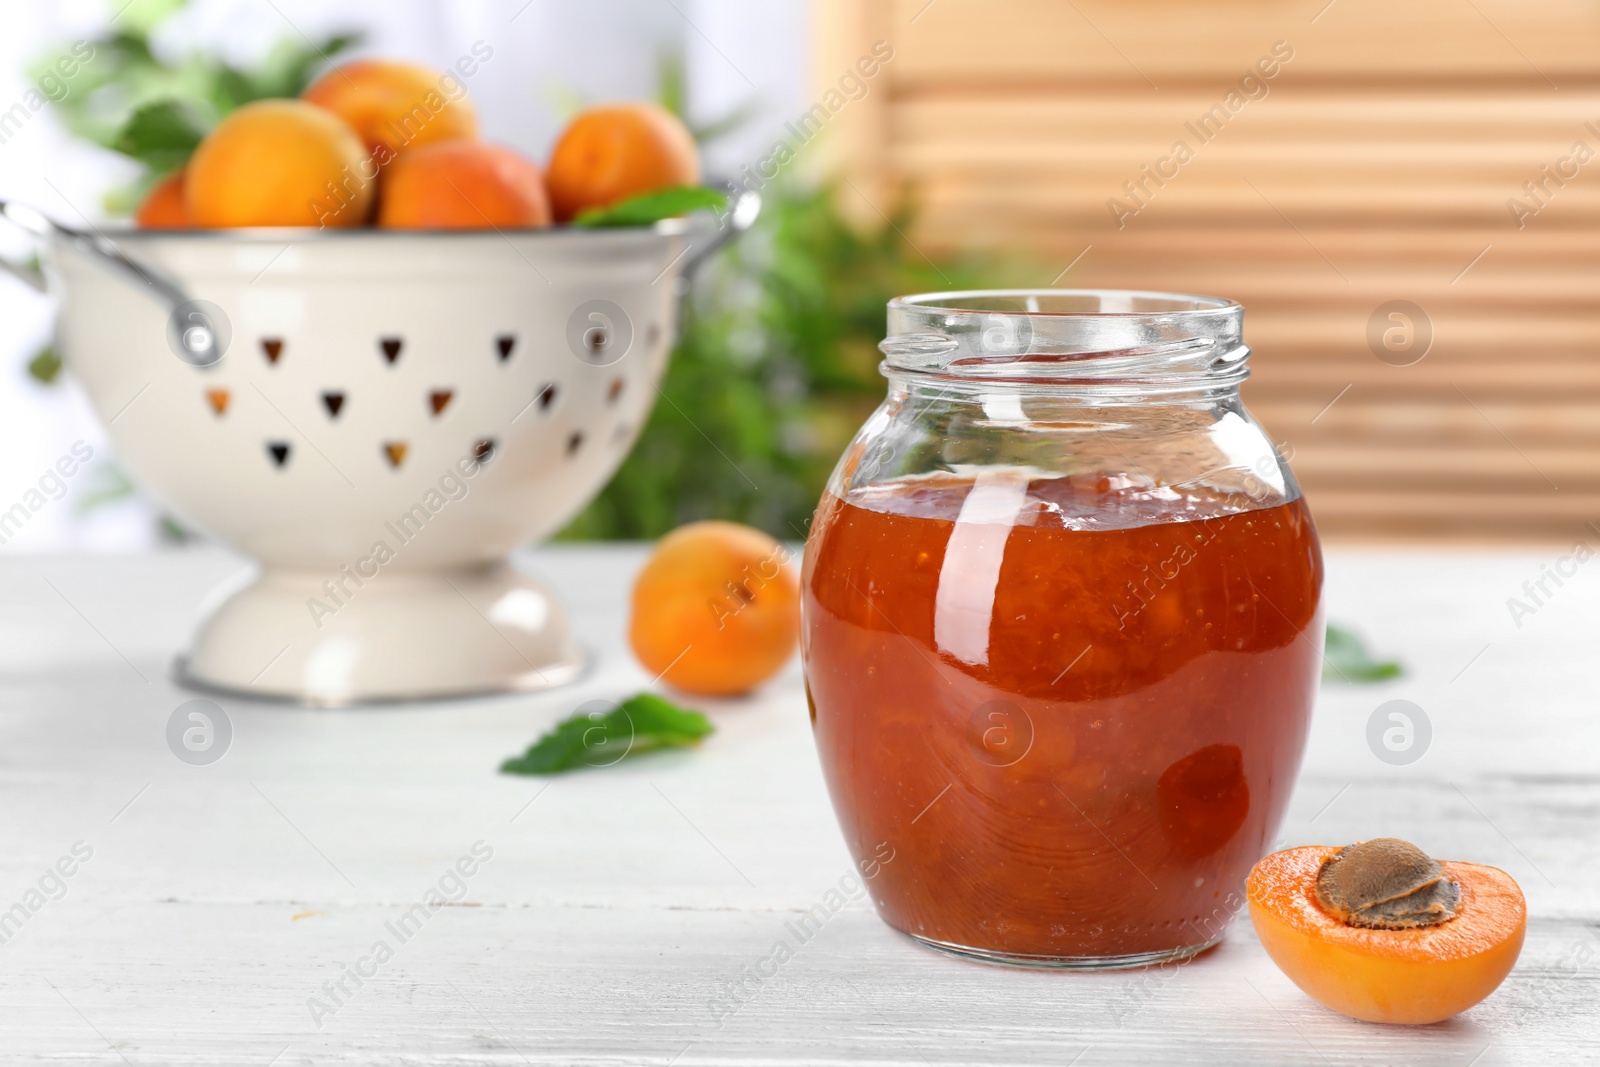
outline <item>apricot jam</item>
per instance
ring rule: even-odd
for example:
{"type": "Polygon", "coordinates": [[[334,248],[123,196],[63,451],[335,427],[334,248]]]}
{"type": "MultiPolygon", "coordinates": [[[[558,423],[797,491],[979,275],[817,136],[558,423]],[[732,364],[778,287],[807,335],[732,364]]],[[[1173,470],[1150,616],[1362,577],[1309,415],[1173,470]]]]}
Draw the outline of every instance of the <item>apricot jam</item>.
{"type": "Polygon", "coordinates": [[[803,575],[803,654],[815,737],[836,812],[853,855],[877,870],[867,885],[882,917],[893,927],[938,948],[1005,962],[1071,966],[1127,965],[1186,955],[1214,943],[1243,899],[1246,874],[1269,847],[1284,814],[1303,752],[1320,664],[1322,561],[1310,515],[1298,494],[1254,511],[1200,494],[1148,492],[1134,503],[1107,480],[994,473],[905,476],[823,497],[808,544],[803,575]]]}

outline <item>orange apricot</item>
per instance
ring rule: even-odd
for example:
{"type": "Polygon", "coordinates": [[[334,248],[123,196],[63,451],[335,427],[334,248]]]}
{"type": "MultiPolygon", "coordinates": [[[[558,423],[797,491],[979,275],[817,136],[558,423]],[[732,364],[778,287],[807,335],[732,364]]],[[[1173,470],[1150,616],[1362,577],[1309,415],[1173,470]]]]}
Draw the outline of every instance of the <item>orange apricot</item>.
{"type": "Polygon", "coordinates": [[[1341,849],[1325,846],[1304,846],[1274,853],[1255,865],[1246,883],[1251,920],[1267,954],[1299,988],[1321,1003],[1353,1018],[1379,1023],[1424,1024],[1445,1020],[1479,1003],[1499,986],[1518,958],[1527,928],[1524,896],[1509,875],[1497,868],[1467,863],[1433,861],[1413,845],[1393,839],[1379,839],[1341,849]]]}
{"type": "Polygon", "coordinates": [[[799,584],[787,562],[789,550],[763,532],[734,523],[707,520],[683,526],[661,539],[633,586],[629,637],[634,653],[644,667],[675,688],[698,695],[732,695],[747,692],[774,675],[792,656],[799,633],[799,584]]]}
{"type": "Polygon", "coordinates": [[[300,101],[262,100],[239,108],[224,119],[202,142],[188,164],[185,202],[194,225],[209,228],[263,226],[359,226],[367,221],[373,198],[373,185],[362,143],[346,123],[328,111],[300,101]]]}
{"type": "Polygon", "coordinates": [[[463,229],[541,227],[550,225],[550,209],[538,165],[508,148],[457,139],[408,151],[385,171],[380,193],[378,223],[381,227],[404,229],[463,229]]]}
{"type": "Polygon", "coordinates": [[[185,202],[185,170],[179,169],[161,180],[150,190],[141,202],[134,216],[136,224],[143,228],[156,229],[183,229],[192,227],[185,202]]]}
{"type": "Polygon", "coordinates": [[[389,61],[367,60],[345,64],[326,73],[305,90],[301,99],[336,113],[355,130],[378,165],[385,165],[402,151],[449,140],[476,138],[478,129],[477,116],[459,80],[421,66],[389,61]]]}
{"type": "Polygon", "coordinates": [[[657,105],[643,102],[595,107],[582,112],[564,129],[549,161],[547,181],[556,220],[569,221],[586,208],[608,206],[637,195],[678,186],[700,184],[701,166],[694,138],[680,119],[657,105]]]}

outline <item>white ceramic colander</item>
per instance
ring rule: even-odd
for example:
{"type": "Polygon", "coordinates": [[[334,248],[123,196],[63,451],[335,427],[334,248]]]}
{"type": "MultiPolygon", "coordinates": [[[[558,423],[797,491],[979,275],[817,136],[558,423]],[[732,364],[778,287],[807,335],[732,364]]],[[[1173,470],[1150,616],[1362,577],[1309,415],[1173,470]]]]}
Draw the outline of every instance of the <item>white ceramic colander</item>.
{"type": "Polygon", "coordinates": [[[50,279],[61,294],[58,339],[66,364],[86,387],[133,479],[183,521],[249,554],[261,571],[211,609],[179,670],[199,685],[324,705],[550,686],[572,679],[582,665],[562,608],[542,585],[506,562],[508,551],[561,526],[592,498],[626,455],[651,408],[675,331],[680,284],[723,240],[751,224],[758,204],[741,200],[718,231],[701,233],[680,220],[647,229],[428,233],[287,230],[81,233],[43,224],[35,213],[0,203],[0,212],[48,236],[50,279]]]}

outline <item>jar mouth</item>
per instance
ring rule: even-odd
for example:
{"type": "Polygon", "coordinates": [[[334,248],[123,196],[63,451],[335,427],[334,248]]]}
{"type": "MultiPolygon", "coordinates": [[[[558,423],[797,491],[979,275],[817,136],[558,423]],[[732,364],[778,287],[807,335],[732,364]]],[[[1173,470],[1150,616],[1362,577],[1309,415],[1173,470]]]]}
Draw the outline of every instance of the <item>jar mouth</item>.
{"type": "Polygon", "coordinates": [[[910,295],[893,298],[888,305],[892,315],[895,310],[913,310],[959,315],[968,314],[1002,314],[1055,317],[1163,317],[1175,314],[1192,315],[1226,315],[1243,310],[1241,304],[1226,298],[1155,291],[1051,289],[1008,289],[1004,290],[961,290],[910,295]]]}
{"type": "Polygon", "coordinates": [[[888,304],[888,335],[880,345],[886,373],[902,372],[946,379],[1087,386],[1149,392],[1235,387],[1247,377],[1248,348],[1242,343],[1243,306],[1226,298],[1145,291],[1049,289],[951,291],[897,297],[888,304]]]}

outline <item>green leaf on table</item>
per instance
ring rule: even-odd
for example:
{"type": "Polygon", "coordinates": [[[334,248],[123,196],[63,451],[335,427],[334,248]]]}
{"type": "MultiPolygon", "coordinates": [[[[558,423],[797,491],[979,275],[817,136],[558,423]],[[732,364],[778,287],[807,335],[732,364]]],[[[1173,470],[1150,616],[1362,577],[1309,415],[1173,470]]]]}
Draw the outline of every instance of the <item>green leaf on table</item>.
{"type": "Polygon", "coordinates": [[[1404,673],[1402,665],[1396,660],[1380,660],[1374,657],[1358,634],[1347,628],[1331,623],[1327,626],[1324,655],[1323,683],[1354,684],[1378,682],[1397,678],[1404,673]]]}
{"type": "Polygon", "coordinates": [[[47,346],[38,352],[27,365],[27,373],[39,383],[47,385],[54,383],[62,370],[62,362],[58,354],[52,346],[47,346]]]}
{"type": "Polygon", "coordinates": [[[207,132],[206,120],[192,104],[175,98],[165,98],[147,103],[134,110],[117,134],[112,146],[116,151],[142,162],[156,172],[171,171],[185,164],[207,132]]]}
{"type": "Polygon", "coordinates": [[[665,219],[684,215],[696,210],[723,208],[728,202],[727,194],[719,190],[702,186],[682,186],[639,195],[604,208],[591,208],[579,213],[574,222],[581,227],[597,228],[604,227],[646,226],[665,219]]]}
{"type": "Polygon", "coordinates": [[[656,749],[693,746],[715,729],[703,714],[677,706],[658,696],[642,692],[608,710],[580,711],[548,730],[522,755],[502,762],[500,773],[524,775],[551,775],[580,768],[609,766],[625,758],[656,749]]]}

